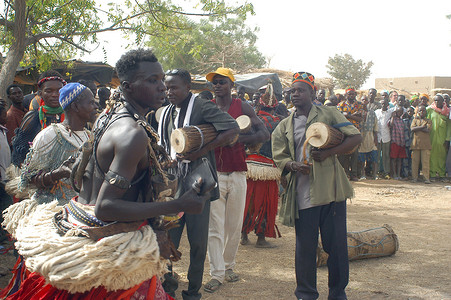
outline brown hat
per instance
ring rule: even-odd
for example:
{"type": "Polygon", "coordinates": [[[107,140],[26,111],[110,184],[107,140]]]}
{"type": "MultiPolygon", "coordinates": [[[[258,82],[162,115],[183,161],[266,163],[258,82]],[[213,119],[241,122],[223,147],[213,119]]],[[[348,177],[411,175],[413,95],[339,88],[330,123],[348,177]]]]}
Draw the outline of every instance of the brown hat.
{"type": "Polygon", "coordinates": [[[231,70],[228,68],[219,67],[216,71],[208,73],[206,76],[206,79],[211,82],[213,81],[213,77],[216,75],[220,75],[228,78],[233,82],[235,82],[235,79],[231,70]]]}

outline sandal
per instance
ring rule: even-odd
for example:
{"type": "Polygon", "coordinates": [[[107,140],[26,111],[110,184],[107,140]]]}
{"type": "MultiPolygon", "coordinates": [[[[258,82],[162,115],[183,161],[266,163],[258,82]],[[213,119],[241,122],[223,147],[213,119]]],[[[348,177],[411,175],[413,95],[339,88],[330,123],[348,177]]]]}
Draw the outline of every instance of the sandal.
{"type": "Polygon", "coordinates": [[[238,274],[234,273],[232,269],[229,269],[225,271],[225,280],[228,282],[235,282],[239,280],[240,278],[238,274]]]}
{"type": "Polygon", "coordinates": [[[206,292],[213,293],[219,289],[222,284],[222,283],[215,279],[211,279],[209,282],[204,285],[204,289],[206,292]]]}

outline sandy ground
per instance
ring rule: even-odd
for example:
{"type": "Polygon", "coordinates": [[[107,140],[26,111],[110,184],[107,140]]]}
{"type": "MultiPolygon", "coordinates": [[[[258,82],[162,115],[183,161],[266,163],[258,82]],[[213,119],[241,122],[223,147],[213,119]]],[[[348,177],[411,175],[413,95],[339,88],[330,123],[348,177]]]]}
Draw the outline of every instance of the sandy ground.
{"type": "MultiPolygon", "coordinates": [[[[409,182],[380,180],[376,181],[367,180],[354,183],[356,197],[348,204],[348,231],[360,231],[389,224],[397,235],[399,240],[399,250],[394,256],[368,259],[350,262],[350,281],[347,289],[348,299],[451,299],[451,191],[444,188],[451,183],[436,183],[425,185],[421,183],[413,184],[409,182]]],[[[294,228],[278,225],[283,237],[272,241],[278,248],[267,249],[255,248],[256,236],[250,235],[251,244],[238,248],[236,272],[242,277],[240,281],[233,283],[226,283],[214,294],[203,292],[203,299],[219,300],[224,299],[295,299],[293,292],[295,288],[294,261],[294,228]]],[[[177,299],[182,299],[180,292],[187,287],[186,275],[188,266],[187,258],[189,254],[187,240],[183,237],[180,249],[183,253],[182,260],[173,267],[180,276],[180,286],[177,292],[177,299]]],[[[327,299],[327,268],[321,266],[318,270],[318,289],[320,293],[320,299],[327,299]]],[[[11,268],[15,262],[11,252],[0,256],[0,266],[11,268]]],[[[209,281],[209,264],[206,260],[204,282],[209,281]]],[[[9,274],[0,278],[0,287],[4,287],[9,279],[9,274]]]]}

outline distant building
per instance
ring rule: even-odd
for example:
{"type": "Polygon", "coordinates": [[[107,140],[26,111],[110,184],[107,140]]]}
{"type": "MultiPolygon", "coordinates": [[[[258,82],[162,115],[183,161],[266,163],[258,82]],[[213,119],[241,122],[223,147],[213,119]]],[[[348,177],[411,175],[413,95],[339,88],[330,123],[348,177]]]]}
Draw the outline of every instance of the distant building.
{"type": "Polygon", "coordinates": [[[412,94],[426,93],[430,95],[434,95],[439,92],[451,89],[451,77],[446,77],[432,76],[430,77],[412,77],[390,78],[377,78],[375,81],[375,87],[378,91],[383,90],[396,90],[399,94],[403,94],[407,96],[414,95],[412,94]]]}

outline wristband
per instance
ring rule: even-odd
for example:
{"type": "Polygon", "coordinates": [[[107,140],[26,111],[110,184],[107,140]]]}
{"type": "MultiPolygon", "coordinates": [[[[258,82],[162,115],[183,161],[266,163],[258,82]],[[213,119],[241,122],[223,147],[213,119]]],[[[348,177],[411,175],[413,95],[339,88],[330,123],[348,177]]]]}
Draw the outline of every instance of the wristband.
{"type": "Polygon", "coordinates": [[[49,173],[48,173],[50,177],[51,182],[54,183],[55,181],[52,176],[53,170],[49,173]]]}

